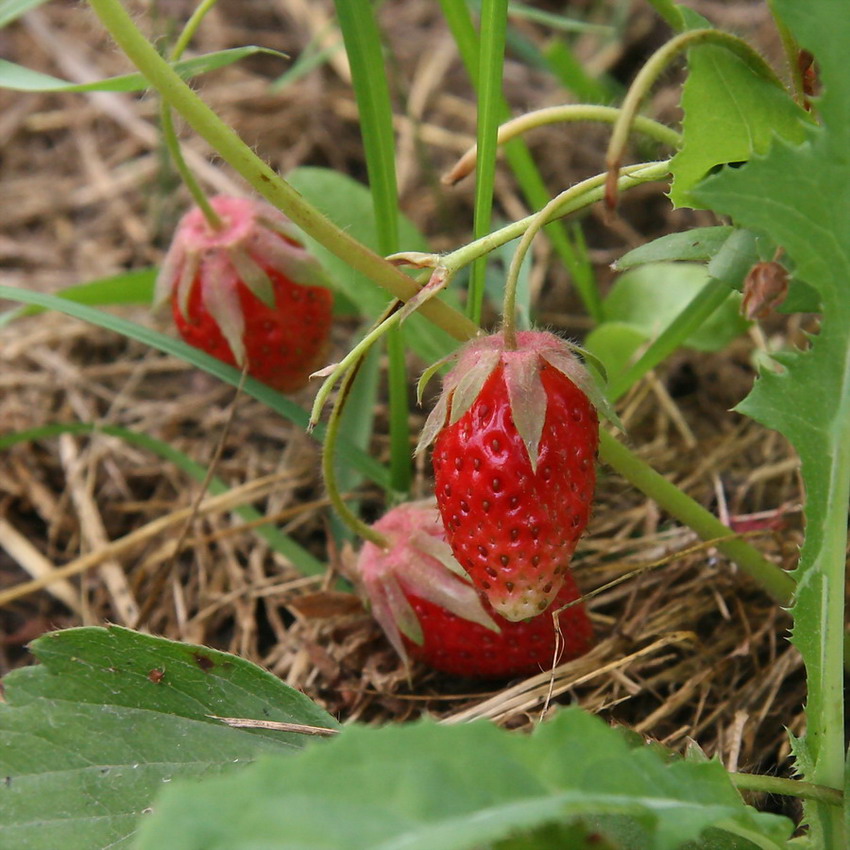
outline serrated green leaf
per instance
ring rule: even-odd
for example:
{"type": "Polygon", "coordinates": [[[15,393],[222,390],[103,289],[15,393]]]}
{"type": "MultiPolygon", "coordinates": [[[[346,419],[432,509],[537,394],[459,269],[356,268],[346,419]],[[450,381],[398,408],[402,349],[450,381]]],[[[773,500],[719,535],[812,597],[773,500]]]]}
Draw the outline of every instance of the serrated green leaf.
{"type": "MultiPolygon", "coordinates": [[[[794,606],[794,640],[805,661],[808,681],[807,732],[794,749],[806,779],[841,789],[843,781],[843,672],[845,565],[848,502],[850,498],[850,304],[847,294],[850,266],[850,98],[845,49],[850,40],[850,21],[845,4],[834,0],[813,0],[804,7],[788,0],[776,0],[777,9],[802,46],[815,52],[825,92],[817,107],[824,126],[810,129],[805,142],[797,148],[777,140],[764,158],[756,158],[743,168],[724,171],[694,191],[701,202],[747,226],[764,231],[787,251],[800,277],[818,291],[823,307],[822,325],[807,352],[792,352],[776,357],[782,371],[764,373],[739,409],[789,438],[800,455],[806,494],[806,536],[797,573],[798,589],[794,606]]],[[[840,819],[826,806],[811,804],[814,833],[824,846],[843,846],[840,819]]]]}
{"type": "MultiPolygon", "coordinates": [[[[147,80],[139,73],[127,74],[89,83],[73,83],[0,59],[0,88],[31,92],[89,92],[96,91],[127,92],[142,91],[149,87],[147,80]]],[[[173,68],[183,77],[187,79],[234,63],[246,57],[260,53],[284,57],[279,51],[256,46],[245,46],[215,52],[176,63],[173,68]]]]}
{"type": "Polygon", "coordinates": [[[649,748],[632,749],[618,732],[578,709],[566,709],[528,736],[501,730],[485,721],[446,727],[426,721],[401,727],[368,728],[350,727],[332,741],[314,744],[289,760],[266,758],[234,777],[169,787],[156,804],[156,812],[142,829],[137,850],[225,850],[289,850],[324,847],[339,850],[459,850],[489,846],[493,842],[530,833],[548,824],[574,825],[590,818],[604,840],[607,817],[625,818],[646,836],[640,850],[674,850],[713,826],[731,834],[757,836],[762,848],[782,848],[793,827],[785,818],[758,813],[744,805],[719,763],[692,764],[682,761],[669,764],[649,748]]]}
{"type": "Polygon", "coordinates": [[[777,135],[790,141],[799,142],[803,140],[806,127],[810,122],[806,114],[785,91],[759,75],[740,58],[724,48],[713,45],[704,45],[690,49],[688,56],[689,68],[682,99],[684,113],[682,148],[671,161],[672,182],[670,197],[675,205],[691,207],[698,204],[690,190],[714,168],[720,165],[747,161],[755,154],[764,153],[777,135]]]}
{"type": "Polygon", "coordinates": [[[277,720],[335,729],[339,725],[309,699],[264,670],[227,653],[135,633],[127,629],[86,627],[51,633],[36,640],[31,649],[43,664],[11,672],[5,679],[5,703],[0,704],[0,775],[7,777],[0,790],[3,847],[31,850],[94,850],[127,847],[141,817],[160,787],[176,778],[218,774],[250,762],[260,753],[294,751],[304,746],[305,736],[292,733],[233,729],[207,715],[277,720]]]}

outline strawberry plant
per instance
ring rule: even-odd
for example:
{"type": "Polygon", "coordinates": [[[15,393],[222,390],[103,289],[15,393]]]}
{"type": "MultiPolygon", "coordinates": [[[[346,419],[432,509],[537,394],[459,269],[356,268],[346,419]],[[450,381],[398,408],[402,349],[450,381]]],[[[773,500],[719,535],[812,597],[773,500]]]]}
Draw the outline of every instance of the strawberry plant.
{"type": "MultiPolygon", "coordinates": [[[[477,101],[476,146],[460,159],[449,180],[476,173],[468,242],[438,254],[400,211],[391,79],[377,10],[366,0],[337,1],[336,20],[359,115],[368,190],[333,170],[304,168],[282,178],[184,80],[264,52],[251,47],[182,60],[215,2],[201,2],[165,58],[118,0],[88,0],[92,11],[138,72],[88,84],[74,84],[3,61],[0,85],[26,92],[153,91],[161,98],[161,139],[194,202],[158,272],[143,270],[49,295],[4,285],[0,296],[25,305],[4,315],[3,326],[42,309],[60,311],[180,358],[243,390],[320,443],[329,515],[321,548],[272,525],[214,474],[159,439],[110,423],[74,421],[0,436],[0,446],[98,431],[178,464],[305,578],[328,571],[320,601],[378,621],[382,649],[360,663],[375,670],[389,654],[416,701],[418,660],[450,676],[521,680],[497,694],[511,710],[499,715],[486,700],[474,711],[408,723],[371,724],[357,694],[345,694],[352,714],[337,719],[272,674],[232,654],[114,626],[51,631],[31,644],[37,664],[6,675],[0,715],[0,828],[11,846],[80,848],[374,847],[840,848],[848,843],[844,688],[847,514],[850,497],[847,282],[850,277],[850,88],[843,66],[850,21],[840,0],[768,2],[785,65],[768,63],[749,43],[670,0],[648,4],[671,33],[621,92],[610,79],[594,78],[560,39],[541,49],[510,22],[525,15],[553,25],[543,10],[484,0],[473,15],[461,0],[441,0],[440,11],[477,101]],[[605,570],[607,556],[580,551],[597,481],[615,477],[702,540],[695,548],[736,565],[731,580],[758,587],[762,606],[788,609],[806,681],[805,713],[787,721],[791,776],[742,771],[705,755],[697,738],[683,747],[645,740],[662,708],[619,730],[579,706],[552,706],[564,692],[609,671],[627,692],[640,686],[621,671],[618,656],[649,651],[629,645],[616,620],[594,608],[593,595],[637,579],[626,602],[650,620],[670,587],[639,583],[670,564],[665,555],[582,596],[585,567],[605,570]],[[747,537],[652,468],[635,450],[629,424],[636,391],[680,350],[721,351],[747,332],[760,341],[758,378],[736,411],[787,438],[800,457],[806,535],[795,570],[786,571],[747,537]],[[674,208],[724,220],[660,237],[617,258],[622,275],[605,295],[573,215],[602,205],[609,224],[632,193],[661,181],[674,208]],[[528,130],[581,119],[610,126],[603,172],[550,190],[524,138],[528,130]],[[530,323],[536,312],[527,260],[545,237],[570,277],[590,328],[584,349],[530,323]],[[503,92],[505,51],[516,51],[578,93],[607,102],[556,106],[510,118],[503,92]],[[208,198],[173,125],[175,114],[242,179],[245,198],[208,198]],[[663,72],[685,58],[681,131],[637,113],[663,72]],[[151,299],[155,275],[187,343],[96,306],[151,299]],[[426,363],[426,378],[453,362],[424,425],[409,405],[411,353],[426,363]],[[493,201],[499,146],[530,214],[496,222],[493,201]],[[809,314],[800,345],[778,349],[759,326],[777,312],[809,314]],[[335,363],[324,362],[332,301],[354,330],[335,363]],[[436,508],[411,498],[430,488],[431,475],[414,473],[412,424],[421,428],[419,458],[431,451],[436,508]],[[632,130],[669,158],[629,163],[632,130]],[[801,814],[792,820],[749,793],[802,800],[801,814]],[[280,394],[302,387],[312,371],[318,380],[311,411],[280,394]],[[485,717],[513,720],[535,711],[532,733],[498,728],[485,717]],[[381,409],[381,453],[370,439],[381,409]],[[348,592],[347,577],[360,591],[368,611],[348,592]]],[[[5,548],[42,574],[0,592],[0,607],[48,586],[74,611],[73,578],[99,562],[84,555],[49,570],[3,525],[5,548]]],[[[177,616],[188,619],[174,567],[187,539],[185,531],[149,559],[154,603],[170,578],[177,616]]],[[[125,595],[124,621],[140,627],[150,612],[116,571],[103,570],[125,595]]],[[[684,664],[664,712],[672,712],[704,685],[684,664]]],[[[300,649],[301,666],[333,667],[314,635],[300,649]]],[[[107,548],[112,560],[148,538],[143,528],[107,548]]],[[[38,1],[0,3],[0,23],[8,23],[38,1]]],[[[724,665],[756,637],[749,629],[718,663],[724,665]]],[[[698,639],[696,622],[659,643],[698,639]]],[[[697,714],[717,709],[703,691],[697,714]]],[[[86,508],[92,495],[79,487],[72,496],[86,508]]],[[[198,499],[187,518],[213,508],[198,499]]],[[[653,669],[649,689],[666,685],[653,669]]]]}

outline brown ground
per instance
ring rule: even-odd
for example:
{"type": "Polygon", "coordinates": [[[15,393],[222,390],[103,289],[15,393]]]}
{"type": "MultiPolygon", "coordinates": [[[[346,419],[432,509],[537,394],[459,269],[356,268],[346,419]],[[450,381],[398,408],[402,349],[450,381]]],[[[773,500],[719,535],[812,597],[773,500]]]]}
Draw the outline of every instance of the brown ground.
{"type": "MultiPolygon", "coordinates": [[[[595,518],[576,558],[577,579],[588,592],[626,576],[588,601],[601,642],[588,656],[507,688],[453,681],[417,668],[409,682],[374,623],[347,598],[325,592],[334,577],[301,578],[231,513],[232,503],[206,503],[188,526],[180,511],[196,501],[198,487],[170,463],[114,437],[65,435],[21,443],[0,454],[0,592],[88,554],[88,570],[39,592],[22,593],[0,609],[0,673],[30,661],[25,643],[48,628],[109,622],[133,625],[140,605],[148,610],[143,626],[158,634],[230,650],[264,665],[347,721],[406,720],[426,711],[449,721],[486,716],[513,727],[528,724],[555,702],[574,702],[681,750],[691,738],[732,768],[788,772],[785,726],[798,733],[804,691],[799,657],[784,639],[790,621],[752,582],[613,473],[601,469],[595,518]],[[173,557],[173,541],[185,533],[181,554],[173,557]]],[[[205,465],[226,437],[217,473],[236,488],[275,475],[258,490],[242,494],[322,559],[330,561],[316,447],[306,436],[250,398],[240,398],[228,430],[234,391],[181,362],[59,314],[43,314],[0,329],[0,433],[75,421],[119,425],[165,440],[205,465]]],[[[46,291],[158,262],[172,225],[188,200],[161,156],[154,97],[0,93],[0,282],[46,291]]],[[[753,381],[749,355],[765,338],[756,332],[722,355],[680,354],[619,406],[633,444],[653,465],[721,516],[753,517],[754,542],[783,567],[792,568],[800,540],[800,490],[795,459],[781,438],[728,411],[753,381]]],[[[385,3],[381,13],[395,59],[400,183],[403,207],[440,250],[464,243],[470,228],[471,180],[449,191],[435,181],[474,137],[474,112],[464,75],[433,3],[409,0],[385,3]]],[[[276,94],[267,86],[286,66],[274,57],[257,58],[207,76],[199,85],[204,96],[273,166],[325,165],[364,177],[355,112],[340,53],[330,63],[276,94]]],[[[52,3],[0,33],[0,55],[49,73],[82,80],[127,70],[84,5],[52,3]]],[[[221,1],[202,29],[198,51],[255,42],[293,54],[324,31],[328,4],[305,0],[221,1]]],[[[608,222],[594,209],[584,219],[591,255],[604,286],[610,262],[636,243],[712,217],[671,211],[659,184],[625,197],[618,221],[608,222]]],[[[607,130],[584,126],[538,131],[529,141],[553,192],[600,171],[607,130]]],[[[646,8],[635,3],[621,41],[604,48],[588,37],[580,47],[587,60],[627,81],[664,33],[646,8]]],[[[574,335],[586,327],[565,273],[543,245],[535,272],[543,321],[574,335]]],[[[507,70],[508,92],[517,112],[564,99],[549,79],[512,61],[507,70]]],[[[193,164],[210,191],[242,191],[242,183],[220,164],[209,165],[205,145],[186,133],[193,164]]],[[[150,28],[162,35],[195,4],[163,1],[138,7],[156,11],[150,28]]],[[[497,212],[512,219],[527,212],[506,168],[498,182],[497,212]]],[[[733,3],[734,26],[760,32],[760,4],[733,3]]],[[[671,84],[655,96],[647,112],[674,121],[676,90],[671,84]]],[[[142,309],[124,309],[120,314],[168,328],[142,309]]],[[[526,36],[542,42],[547,31],[521,23],[526,36]]],[[[614,1],[592,5],[604,20],[614,1]]],[[[782,322],[769,332],[781,337],[794,329],[782,322]]],[[[703,4],[712,15],[726,10],[719,4],[703,4]]]]}

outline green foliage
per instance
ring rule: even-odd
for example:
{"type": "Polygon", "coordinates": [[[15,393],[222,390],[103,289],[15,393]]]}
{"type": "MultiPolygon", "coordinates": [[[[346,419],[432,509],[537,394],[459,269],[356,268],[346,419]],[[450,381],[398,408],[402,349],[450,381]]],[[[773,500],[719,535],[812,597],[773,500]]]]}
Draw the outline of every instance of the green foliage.
{"type": "Polygon", "coordinates": [[[239,846],[243,850],[331,847],[337,850],[404,847],[409,850],[479,848],[513,837],[514,842],[504,846],[558,847],[558,843],[517,844],[517,838],[556,823],[574,831],[586,825],[603,838],[614,837],[615,846],[639,846],[641,850],[671,850],[698,838],[709,826],[739,836],[760,836],[756,847],[781,848],[792,830],[787,819],[758,813],[743,804],[719,763],[668,762],[648,747],[632,748],[616,730],[578,709],[564,710],[529,736],[502,731],[484,720],[461,726],[440,726],[429,722],[377,729],[349,727],[337,739],[312,745],[292,759],[265,758],[231,778],[215,779],[202,784],[175,783],[159,799],[154,816],[143,825],[137,850],[222,850],[239,846]],[[620,833],[629,832],[640,837],[640,844],[619,844],[620,833]]]}
{"type": "Polygon", "coordinates": [[[670,165],[674,178],[670,193],[671,200],[678,206],[699,206],[690,190],[717,166],[745,161],[755,154],[764,154],[777,134],[790,141],[801,142],[810,119],[785,91],[758,74],[739,57],[724,48],[713,45],[703,45],[690,49],[688,57],[688,75],[681,102],[685,113],[683,125],[683,146],[670,165]]]}
{"type": "Polygon", "coordinates": [[[4,27],[31,9],[43,4],[47,0],[0,0],[0,28],[4,27]]]}
{"type": "MultiPolygon", "coordinates": [[[[794,607],[794,641],[805,659],[809,686],[807,735],[796,743],[796,754],[806,779],[839,788],[843,787],[843,677],[845,558],[850,472],[847,436],[850,426],[850,299],[846,296],[850,270],[850,163],[850,90],[844,50],[850,41],[850,23],[845,4],[832,0],[814,0],[805,6],[777,0],[776,7],[803,46],[816,53],[825,91],[817,107],[823,126],[809,129],[804,144],[795,147],[777,140],[766,155],[737,170],[727,169],[695,190],[699,201],[733,217],[736,222],[765,232],[788,253],[801,277],[817,291],[823,306],[823,322],[808,351],[779,354],[777,371],[765,371],[740,410],[784,434],[799,451],[806,490],[806,537],[797,574],[799,588],[794,607]]],[[[816,834],[830,846],[842,846],[834,813],[814,808],[816,834]]]]}
{"type": "MultiPolygon", "coordinates": [[[[19,91],[38,92],[89,92],[96,91],[127,92],[142,91],[150,86],[143,75],[136,73],[118,76],[90,83],[79,84],[70,82],[0,59],[0,87],[19,91]]],[[[215,52],[173,64],[175,70],[183,77],[187,79],[231,64],[247,57],[258,54],[284,55],[278,51],[256,46],[246,46],[215,52]]]]}
{"type": "Polygon", "coordinates": [[[176,643],[115,627],[106,629],[86,627],[51,633],[36,640],[31,649],[43,664],[14,671],[5,678],[5,703],[0,704],[0,774],[6,778],[1,794],[3,846],[31,850],[84,850],[125,847],[159,788],[177,778],[229,772],[262,753],[299,750],[306,736],[288,732],[232,729],[208,715],[259,718],[335,729],[338,724],[315,704],[271,674],[235,656],[202,647],[176,643]]]}
{"type": "Polygon", "coordinates": [[[585,342],[586,347],[602,360],[611,380],[610,394],[615,398],[622,394],[635,380],[680,346],[706,351],[720,350],[746,329],[748,323],[739,314],[740,296],[725,283],[714,278],[705,266],[692,263],[664,262],[636,266],[621,275],[604,303],[606,320],[589,334],[585,342]],[[631,368],[637,353],[654,339],[654,347],[631,368]],[[693,312],[694,321],[688,320],[693,312]]]}

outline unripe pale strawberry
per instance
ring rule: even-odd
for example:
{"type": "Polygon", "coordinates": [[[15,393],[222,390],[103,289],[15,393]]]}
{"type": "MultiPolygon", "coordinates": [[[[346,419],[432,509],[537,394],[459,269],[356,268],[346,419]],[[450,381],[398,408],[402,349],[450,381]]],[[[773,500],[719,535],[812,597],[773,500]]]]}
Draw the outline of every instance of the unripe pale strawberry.
{"type": "Polygon", "coordinates": [[[571,575],[567,578],[557,598],[557,605],[569,605],[554,620],[549,612],[527,622],[510,622],[498,615],[464,575],[445,540],[445,531],[434,501],[409,503],[392,509],[372,527],[387,539],[387,549],[370,542],[364,543],[351,572],[387,637],[403,659],[414,658],[443,673],[476,678],[506,678],[535,673],[585,653],[593,644],[592,626],[571,575]]]}
{"type": "Polygon", "coordinates": [[[249,375],[284,393],[303,388],[312,373],[323,364],[329,341],[333,299],[321,267],[299,242],[294,225],[279,211],[263,201],[220,195],[209,200],[222,225],[214,229],[197,206],[182,217],[158,275],[154,306],[170,301],[176,326],[185,341],[231,365],[242,367],[247,362],[249,375]]]}
{"type": "Polygon", "coordinates": [[[606,404],[596,384],[569,344],[547,332],[527,331],[518,333],[516,349],[506,349],[501,333],[478,338],[462,347],[452,370],[445,377],[442,393],[423,430],[418,452],[434,441],[433,460],[436,498],[453,554],[499,615],[510,621],[521,621],[543,613],[568,580],[570,559],[589,519],[595,484],[595,458],[598,445],[597,407],[606,404]]]}

